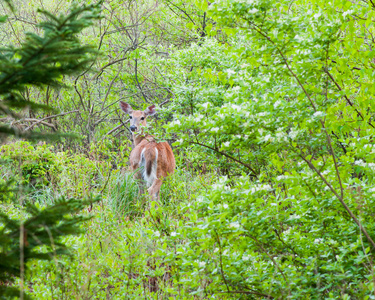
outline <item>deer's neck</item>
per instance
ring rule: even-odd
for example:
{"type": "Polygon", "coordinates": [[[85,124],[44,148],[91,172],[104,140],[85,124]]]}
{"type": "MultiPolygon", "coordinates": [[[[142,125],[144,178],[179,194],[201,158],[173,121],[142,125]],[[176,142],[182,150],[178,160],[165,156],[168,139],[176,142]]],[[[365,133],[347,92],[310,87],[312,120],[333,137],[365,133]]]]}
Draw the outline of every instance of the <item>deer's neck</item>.
{"type": "Polygon", "coordinates": [[[149,135],[135,134],[133,134],[134,145],[135,147],[139,144],[144,140],[148,140],[149,142],[154,141],[154,140],[153,136],[149,135]]]}

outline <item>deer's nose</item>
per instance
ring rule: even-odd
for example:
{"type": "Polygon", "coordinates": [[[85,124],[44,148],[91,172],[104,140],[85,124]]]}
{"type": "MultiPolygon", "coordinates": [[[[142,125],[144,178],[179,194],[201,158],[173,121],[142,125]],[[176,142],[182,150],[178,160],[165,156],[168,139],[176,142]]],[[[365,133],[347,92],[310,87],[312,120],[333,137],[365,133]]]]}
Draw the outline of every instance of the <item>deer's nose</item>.
{"type": "Polygon", "coordinates": [[[137,128],[135,125],[131,125],[130,128],[130,130],[134,132],[137,128]]]}

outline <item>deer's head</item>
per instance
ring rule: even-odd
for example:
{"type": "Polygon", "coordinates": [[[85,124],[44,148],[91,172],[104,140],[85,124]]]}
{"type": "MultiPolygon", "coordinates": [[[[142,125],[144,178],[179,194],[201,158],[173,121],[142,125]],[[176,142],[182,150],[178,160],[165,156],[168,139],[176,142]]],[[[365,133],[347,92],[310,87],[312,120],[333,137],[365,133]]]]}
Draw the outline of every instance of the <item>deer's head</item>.
{"type": "Polygon", "coordinates": [[[134,133],[138,131],[141,123],[144,126],[146,126],[146,118],[155,114],[156,110],[155,105],[152,105],[147,108],[143,111],[133,111],[132,107],[127,103],[120,101],[120,107],[123,111],[129,115],[130,121],[130,130],[134,133]]]}

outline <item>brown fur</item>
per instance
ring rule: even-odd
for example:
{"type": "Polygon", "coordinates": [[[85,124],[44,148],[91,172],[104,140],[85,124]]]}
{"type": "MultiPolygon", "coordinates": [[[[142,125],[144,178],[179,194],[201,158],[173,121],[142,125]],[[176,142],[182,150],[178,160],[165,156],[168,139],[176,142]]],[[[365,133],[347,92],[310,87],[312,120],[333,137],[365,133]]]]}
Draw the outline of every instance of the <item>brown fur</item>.
{"type": "Polygon", "coordinates": [[[175,159],[171,148],[167,142],[163,142],[157,143],[152,136],[149,135],[145,137],[143,136],[137,136],[135,139],[135,146],[130,155],[131,169],[134,170],[138,169],[140,165],[140,159],[143,149],[145,149],[144,153],[144,157],[146,161],[146,171],[148,175],[151,173],[151,168],[154,161],[156,153],[154,149],[156,148],[158,150],[157,173],[157,178],[164,178],[169,175],[174,173],[175,165],[175,159]]]}

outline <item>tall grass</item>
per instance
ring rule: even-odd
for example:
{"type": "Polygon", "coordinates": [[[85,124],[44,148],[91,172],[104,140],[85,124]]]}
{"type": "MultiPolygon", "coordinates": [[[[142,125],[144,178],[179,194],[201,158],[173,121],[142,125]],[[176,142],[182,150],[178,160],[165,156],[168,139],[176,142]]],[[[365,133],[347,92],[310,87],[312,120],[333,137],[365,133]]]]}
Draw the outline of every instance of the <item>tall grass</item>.
{"type": "Polygon", "coordinates": [[[54,188],[49,187],[45,187],[42,189],[34,189],[28,193],[28,200],[32,201],[34,203],[38,203],[43,206],[51,205],[54,204],[55,200],[59,197],[53,189],[54,188]]]}
{"type": "Polygon", "coordinates": [[[144,201],[142,201],[144,197],[140,197],[140,189],[137,180],[133,178],[134,173],[128,172],[119,172],[112,175],[111,179],[108,185],[107,198],[107,203],[116,214],[121,216],[128,215],[136,215],[142,210],[139,210],[143,207],[144,201]]]}

